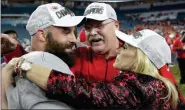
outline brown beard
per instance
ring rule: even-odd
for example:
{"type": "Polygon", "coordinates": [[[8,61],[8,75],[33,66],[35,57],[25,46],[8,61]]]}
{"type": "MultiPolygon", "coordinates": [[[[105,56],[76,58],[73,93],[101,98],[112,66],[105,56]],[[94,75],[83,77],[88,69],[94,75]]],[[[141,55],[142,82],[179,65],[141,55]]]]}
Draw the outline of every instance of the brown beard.
{"type": "Polygon", "coordinates": [[[74,65],[75,61],[75,60],[74,56],[70,53],[65,52],[65,49],[71,46],[69,45],[71,44],[66,44],[60,43],[57,41],[53,39],[51,31],[50,33],[49,31],[46,37],[47,41],[47,43],[45,47],[45,51],[55,55],[61,59],[70,67],[72,67],[74,65]]]}

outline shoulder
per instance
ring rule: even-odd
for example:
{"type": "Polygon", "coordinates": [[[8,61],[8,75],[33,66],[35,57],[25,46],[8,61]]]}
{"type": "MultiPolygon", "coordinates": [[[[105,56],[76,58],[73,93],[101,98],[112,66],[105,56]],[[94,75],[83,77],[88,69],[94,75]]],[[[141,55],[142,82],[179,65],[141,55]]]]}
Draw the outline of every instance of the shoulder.
{"type": "Polygon", "coordinates": [[[145,103],[146,106],[143,108],[160,108],[160,106],[167,107],[165,106],[169,107],[170,104],[168,100],[165,98],[168,92],[168,91],[164,83],[160,79],[152,77],[152,76],[142,74],[138,73],[130,72],[125,72],[116,77],[119,78],[114,80],[116,80],[126,88],[127,88],[131,91],[130,93],[134,95],[136,97],[141,100],[142,103],[145,103]]]}
{"type": "Polygon", "coordinates": [[[163,98],[168,94],[168,90],[164,82],[161,80],[157,78],[147,75],[139,74],[138,77],[139,78],[137,78],[141,85],[142,90],[146,100],[152,104],[151,106],[155,106],[155,104],[166,106],[169,105],[169,101],[167,101],[167,98],[163,98]]]}
{"type": "Polygon", "coordinates": [[[144,94],[149,97],[151,96],[155,96],[156,94],[160,94],[165,96],[165,93],[167,93],[167,90],[165,84],[159,79],[155,78],[151,76],[138,73],[130,72],[123,72],[125,73],[121,73],[118,77],[117,75],[116,80],[120,80],[121,78],[121,80],[126,82],[129,86],[130,85],[140,88],[143,93],[144,94]]]}
{"type": "MultiPolygon", "coordinates": [[[[82,57],[80,56],[88,55],[92,53],[92,49],[90,47],[86,46],[79,46],[77,47],[76,47],[74,55],[78,56],[82,57]]],[[[85,45],[85,44],[84,43],[84,45],[85,45]]]]}
{"type": "Polygon", "coordinates": [[[162,91],[166,90],[166,87],[163,81],[159,79],[148,75],[142,74],[137,74],[137,78],[139,82],[143,85],[145,86],[142,86],[146,89],[150,89],[149,88],[153,90],[154,92],[155,90],[155,94],[157,91],[162,91]]]}

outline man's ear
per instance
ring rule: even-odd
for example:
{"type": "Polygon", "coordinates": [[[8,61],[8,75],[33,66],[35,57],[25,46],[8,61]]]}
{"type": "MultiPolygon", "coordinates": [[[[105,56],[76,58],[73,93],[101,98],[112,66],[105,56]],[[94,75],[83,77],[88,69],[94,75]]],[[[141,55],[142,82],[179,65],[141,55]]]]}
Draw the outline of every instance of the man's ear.
{"type": "Polygon", "coordinates": [[[36,34],[37,34],[38,39],[43,42],[46,42],[46,33],[42,30],[38,30],[36,34]]]}
{"type": "Polygon", "coordinates": [[[115,21],[114,24],[117,30],[119,30],[120,26],[119,21],[115,21]]]}

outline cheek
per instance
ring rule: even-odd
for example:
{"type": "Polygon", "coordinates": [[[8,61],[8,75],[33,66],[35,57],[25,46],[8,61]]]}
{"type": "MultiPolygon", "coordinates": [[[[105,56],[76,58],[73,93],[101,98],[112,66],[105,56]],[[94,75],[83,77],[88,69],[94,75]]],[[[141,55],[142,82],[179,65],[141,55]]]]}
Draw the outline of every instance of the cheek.
{"type": "Polygon", "coordinates": [[[120,62],[120,55],[118,54],[115,61],[113,65],[114,68],[120,69],[120,65],[121,67],[120,62]]]}
{"type": "Polygon", "coordinates": [[[68,35],[66,35],[59,30],[56,30],[52,32],[52,36],[53,40],[59,42],[59,43],[63,43],[67,42],[67,38],[68,40],[67,36],[68,35]]]}
{"type": "Polygon", "coordinates": [[[133,62],[136,57],[136,53],[134,51],[128,50],[124,50],[126,51],[122,51],[120,54],[120,58],[119,56],[120,60],[121,62],[122,60],[122,64],[128,64],[132,62],[133,62]]]}
{"type": "Polygon", "coordinates": [[[135,59],[136,56],[135,53],[134,53],[130,51],[126,52],[123,56],[123,59],[127,60],[127,62],[131,62],[134,58],[135,59]]]}
{"type": "Polygon", "coordinates": [[[115,33],[115,28],[112,26],[110,25],[103,30],[103,31],[108,34],[112,34],[115,33]]]}
{"type": "Polygon", "coordinates": [[[108,31],[107,31],[101,30],[103,31],[99,31],[98,34],[101,38],[103,38],[104,43],[109,44],[110,42],[110,38],[111,36],[108,31]]]}
{"type": "Polygon", "coordinates": [[[85,31],[85,36],[89,36],[89,32],[85,31]]]}
{"type": "Polygon", "coordinates": [[[100,35],[104,36],[105,41],[114,42],[115,42],[116,38],[117,39],[113,28],[106,28],[106,29],[101,31],[100,35]]]}
{"type": "Polygon", "coordinates": [[[54,38],[54,40],[59,42],[62,43],[68,42],[68,40],[67,36],[62,34],[57,34],[59,35],[54,36],[53,40],[54,38]]]}
{"type": "Polygon", "coordinates": [[[88,42],[89,40],[89,34],[90,36],[89,32],[86,32],[85,30],[85,35],[87,39],[88,42]]]}

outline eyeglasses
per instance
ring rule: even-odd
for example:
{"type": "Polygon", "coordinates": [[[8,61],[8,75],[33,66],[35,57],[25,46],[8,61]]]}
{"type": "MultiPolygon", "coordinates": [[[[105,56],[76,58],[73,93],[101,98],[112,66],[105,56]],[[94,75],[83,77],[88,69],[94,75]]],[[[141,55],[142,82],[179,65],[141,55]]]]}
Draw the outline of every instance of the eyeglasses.
{"type": "Polygon", "coordinates": [[[98,29],[99,30],[103,29],[105,25],[106,26],[108,24],[109,24],[114,21],[110,21],[110,22],[98,25],[95,26],[87,25],[84,26],[85,30],[89,32],[94,28],[98,29]]]}

